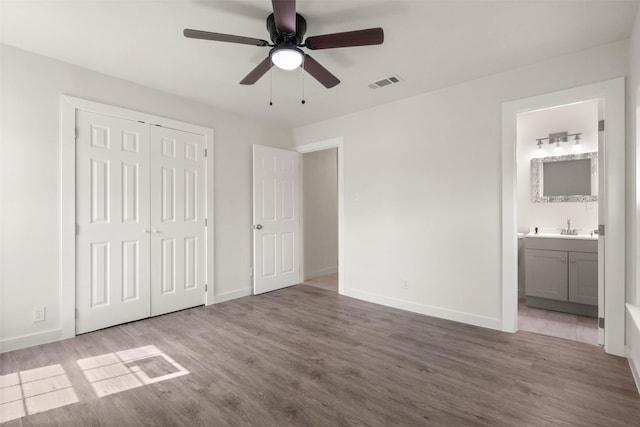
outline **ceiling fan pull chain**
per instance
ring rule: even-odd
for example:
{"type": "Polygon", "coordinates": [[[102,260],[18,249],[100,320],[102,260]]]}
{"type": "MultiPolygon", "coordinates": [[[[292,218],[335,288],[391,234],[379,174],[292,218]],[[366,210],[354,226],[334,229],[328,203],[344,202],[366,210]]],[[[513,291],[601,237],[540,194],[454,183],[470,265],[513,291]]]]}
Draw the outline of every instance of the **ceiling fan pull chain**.
{"type": "Polygon", "coordinates": [[[273,68],[271,67],[269,71],[269,81],[270,79],[269,86],[270,92],[269,101],[269,105],[271,106],[273,105],[272,98],[272,78],[273,68]]]}
{"type": "Polygon", "coordinates": [[[302,64],[302,68],[301,66],[302,72],[302,99],[301,103],[304,105],[306,103],[305,98],[304,81],[305,83],[305,66],[304,68],[305,62],[305,58],[303,55],[302,64]]]}

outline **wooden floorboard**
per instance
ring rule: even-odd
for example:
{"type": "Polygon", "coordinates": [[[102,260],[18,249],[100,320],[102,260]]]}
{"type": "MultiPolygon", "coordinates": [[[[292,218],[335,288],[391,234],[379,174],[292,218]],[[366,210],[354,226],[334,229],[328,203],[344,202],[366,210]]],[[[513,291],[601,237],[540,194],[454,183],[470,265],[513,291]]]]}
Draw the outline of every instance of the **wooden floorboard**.
{"type": "Polygon", "coordinates": [[[72,339],[0,355],[1,375],[57,364],[65,369],[79,402],[6,422],[7,426],[59,425],[64,426],[195,425],[212,426],[353,426],[484,425],[489,426],[590,425],[625,426],[640,425],[640,400],[626,359],[605,354],[600,347],[526,332],[510,334],[424,316],[353,299],[311,286],[302,285],[258,296],[243,298],[207,307],[200,307],[82,335],[72,339]],[[153,344],[187,370],[189,374],[98,398],[76,360],[153,344]]]}

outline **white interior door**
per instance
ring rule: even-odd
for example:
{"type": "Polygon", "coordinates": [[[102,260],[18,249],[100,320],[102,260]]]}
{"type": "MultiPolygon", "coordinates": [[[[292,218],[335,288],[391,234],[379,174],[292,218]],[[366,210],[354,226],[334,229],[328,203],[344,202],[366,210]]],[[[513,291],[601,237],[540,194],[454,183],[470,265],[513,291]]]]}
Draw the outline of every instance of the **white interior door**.
{"type": "Polygon", "coordinates": [[[292,151],[253,145],[253,173],[254,177],[253,190],[254,231],[253,236],[254,258],[253,276],[254,294],[259,294],[300,283],[300,175],[299,170],[300,154],[292,151]]]}
{"type": "Polygon", "coordinates": [[[146,232],[149,227],[149,180],[148,125],[128,120],[79,111],[76,117],[77,134],[76,159],[76,214],[77,228],[76,251],[76,304],[77,312],[76,333],[82,333],[147,317],[150,313],[150,257],[149,236],[146,232]]]}
{"type": "Polygon", "coordinates": [[[167,128],[152,126],[150,133],[151,171],[151,315],[158,315],[203,304],[205,300],[206,256],[205,247],[206,179],[205,136],[167,128]]]}

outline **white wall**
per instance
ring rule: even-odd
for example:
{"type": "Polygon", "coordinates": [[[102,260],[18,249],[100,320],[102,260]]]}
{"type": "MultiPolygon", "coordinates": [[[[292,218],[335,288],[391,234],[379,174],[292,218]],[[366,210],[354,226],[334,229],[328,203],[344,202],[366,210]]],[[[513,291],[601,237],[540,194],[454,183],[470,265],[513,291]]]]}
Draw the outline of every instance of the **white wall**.
{"type": "Polygon", "coordinates": [[[624,76],[627,70],[628,42],[618,42],[421,95],[350,115],[294,129],[295,144],[300,145],[339,136],[344,137],[345,197],[345,293],[355,297],[428,314],[494,328],[501,328],[501,108],[503,102],[624,76]],[[408,289],[401,289],[401,280],[407,280],[408,289]]]}
{"type": "Polygon", "coordinates": [[[640,5],[629,42],[629,71],[627,79],[627,129],[627,163],[626,167],[627,173],[627,212],[628,240],[627,252],[628,256],[627,269],[627,301],[640,305],[640,271],[637,267],[638,261],[638,248],[640,248],[640,237],[638,225],[640,221],[640,176],[637,172],[637,168],[640,161],[640,137],[637,125],[640,120],[639,114],[640,110],[640,5]]]}
{"type": "MultiPolygon", "coordinates": [[[[636,305],[640,305],[640,270],[637,266],[639,261],[638,249],[640,245],[640,238],[638,225],[640,220],[640,176],[637,172],[640,159],[640,137],[638,133],[640,120],[640,5],[638,11],[629,44],[629,71],[627,81],[627,177],[627,237],[627,302],[636,305]]],[[[640,372],[640,325],[640,311],[636,309],[636,320],[632,319],[628,313],[626,325],[627,329],[626,342],[631,361],[634,365],[636,374],[640,372]]]]}
{"type": "Polygon", "coordinates": [[[65,94],[213,128],[215,133],[215,272],[216,300],[250,294],[251,238],[251,144],[291,147],[290,131],[231,114],[194,102],[4,45],[0,45],[1,138],[0,213],[0,343],[7,349],[16,339],[32,334],[43,334],[41,339],[52,339],[60,325],[59,240],[60,182],[59,151],[60,95],[65,94]],[[37,305],[47,305],[47,318],[45,322],[31,323],[31,309],[37,305]]]}
{"type": "Polygon", "coordinates": [[[564,155],[598,151],[598,100],[586,102],[526,113],[518,115],[517,124],[517,202],[518,232],[528,232],[531,227],[550,228],[566,228],[566,219],[571,218],[571,228],[592,230],[598,227],[598,207],[596,202],[534,203],[531,196],[531,160],[538,155],[536,139],[546,137],[551,133],[566,131],[570,133],[582,132],[582,150],[573,150],[573,140],[560,144],[564,149],[560,154],[553,151],[554,147],[545,142],[544,156],[564,155]]]}
{"type": "Polygon", "coordinates": [[[304,271],[305,279],[309,279],[338,271],[338,217],[337,148],[329,149],[302,154],[303,168],[304,261],[304,271]]]}

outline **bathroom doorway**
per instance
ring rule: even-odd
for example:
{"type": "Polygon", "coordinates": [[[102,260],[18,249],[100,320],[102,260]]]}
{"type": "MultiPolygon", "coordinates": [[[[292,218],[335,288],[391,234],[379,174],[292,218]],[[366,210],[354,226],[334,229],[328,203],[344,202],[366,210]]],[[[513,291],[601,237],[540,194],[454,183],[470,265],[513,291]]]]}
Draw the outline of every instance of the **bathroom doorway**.
{"type": "Polygon", "coordinates": [[[302,263],[303,284],[319,289],[342,294],[345,288],[343,271],[341,270],[343,262],[343,138],[332,139],[297,147],[298,152],[302,153],[301,169],[302,183],[302,228],[303,232],[302,263]]]}
{"type": "MultiPolygon", "coordinates": [[[[625,290],[625,147],[624,78],[610,80],[503,103],[502,111],[502,240],[502,330],[512,332],[518,331],[518,243],[517,234],[518,226],[517,203],[517,156],[516,147],[518,114],[530,112],[597,99],[604,101],[599,104],[598,116],[605,119],[604,126],[607,132],[599,132],[598,169],[599,178],[598,213],[599,230],[598,241],[597,257],[598,261],[598,315],[599,335],[604,334],[604,350],[610,354],[624,357],[625,290]]],[[[576,252],[568,247],[566,260],[569,264],[569,252],[576,252]]]]}
{"type": "Polygon", "coordinates": [[[598,154],[600,142],[599,124],[602,100],[594,99],[517,114],[516,137],[518,262],[518,329],[594,345],[603,344],[603,335],[598,333],[598,194],[599,181],[598,168],[598,154]]]}

